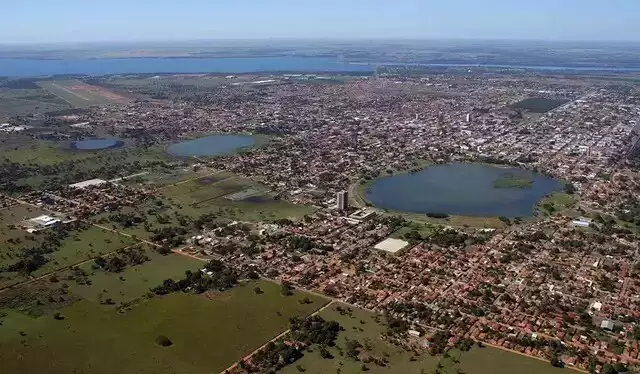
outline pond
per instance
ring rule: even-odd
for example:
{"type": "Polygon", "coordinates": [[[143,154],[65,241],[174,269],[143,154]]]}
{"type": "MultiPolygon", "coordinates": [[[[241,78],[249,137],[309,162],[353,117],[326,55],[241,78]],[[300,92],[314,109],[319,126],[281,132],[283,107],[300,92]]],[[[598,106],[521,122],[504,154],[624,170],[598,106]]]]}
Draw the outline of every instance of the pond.
{"type": "Polygon", "coordinates": [[[81,151],[92,151],[108,149],[117,148],[123,146],[124,142],[118,139],[110,138],[91,138],[72,142],[71,145],[71,149],[81,151]]]}
{"type": "Polygon", "coordinates": [[[213,135],[173,144],[167,147],[167,152],[172,155],[184,157],[199,156],[213,156],[227,154],[239,149],[254,145],[254,141],[253,137],[245,135],[213,135]]]}
{"type": "Polygon", "coordinates": [[[451,215],[474,216],[486,216],[525,217],[534,215],[535,205],[544,197],[553,192],[562,190],[564,185],[558,181],[540,174],[519,168],[495,166],[483,164],[448,164],[430,166],[418,172],[404,175],[394,175],[374,180],[365,193],[365,198],[375,207],[403,212],[420,213],[441,213],[451,215]]]}

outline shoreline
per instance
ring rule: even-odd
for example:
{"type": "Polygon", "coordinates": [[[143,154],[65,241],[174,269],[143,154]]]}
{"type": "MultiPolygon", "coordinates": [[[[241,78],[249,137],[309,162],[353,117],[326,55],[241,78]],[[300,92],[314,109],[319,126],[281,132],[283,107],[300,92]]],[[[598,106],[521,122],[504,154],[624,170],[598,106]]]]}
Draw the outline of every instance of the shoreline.
{"type": "MultiPolygon", "coordinates": [[[[366,198],[367,189],[378,180],[399,175],[406,175],[411,173],[415,168],[405,170],[401,170],[392,174],[380,176],[369,180],[361,178],[353,182],[348,188],[350,201],[355,207],[371,209],[383,215],[400,216],[408,220],[415,222],[437,224],[448,226],[461,227],[488,228],[498,229],[508,227],[508,225],[496,216],[469,215],[451,214],[440,212],[412,212],[381,208],[374,205],[366,198]],[[429,213],[438,213],[447,214],[448,218],[434,218],[427,215],[429,213]]],[[[531,215],[516,217],[506,217],[513,221],[516,218],[520,218],[524,222],[529,222],[537,220],[544,216],[541,213],[543,203],[551,198],[555,195],[565,193],[561,189],[545,195],[540,198],[533,207],[531,215]]],[[[421,167],[420,171],[434,165],[476,164],[491,167],[503,169],[518,168],[520,167],[506,164],[494,164],[487,162],[455,162],[439,164],[429,162],[421,167]]],[[[552,178],[562,184],[563,182],[545,174],[526,168],[520,168],[527,171],[538,174],[545,177],[552,178]]],[[[526,190],[530,187],[511,187],[507,188],[499,188],[504,190],[519,189],[526,190]]]]}

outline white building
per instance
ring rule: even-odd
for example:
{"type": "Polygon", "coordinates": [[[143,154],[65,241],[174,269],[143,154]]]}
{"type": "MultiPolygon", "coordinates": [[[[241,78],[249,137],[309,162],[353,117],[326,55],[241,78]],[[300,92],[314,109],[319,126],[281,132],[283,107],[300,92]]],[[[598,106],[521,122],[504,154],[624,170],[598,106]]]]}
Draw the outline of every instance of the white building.
{"type": "Polygon", "coordinates": [[[348,198],[348,192],[346,191],[341,191],[337,193],[337,206],[336,204],[337,209],[342,210],[347,210],[349,205],[348,198]]]}

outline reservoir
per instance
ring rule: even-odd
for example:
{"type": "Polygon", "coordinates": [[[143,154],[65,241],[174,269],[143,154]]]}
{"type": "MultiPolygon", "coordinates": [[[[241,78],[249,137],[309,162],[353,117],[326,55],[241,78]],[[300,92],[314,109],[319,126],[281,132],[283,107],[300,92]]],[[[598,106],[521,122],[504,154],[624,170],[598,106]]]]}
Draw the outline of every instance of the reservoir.
{"type": "Polygon", "coordinates": [[[375,207],[403,212],[420,213],[444,213],[450,215],[524,217],[533,216],[535,206],[543,197],[553,192],[563,190],[564,184],[551,178],[523,169],[511,167],[503,167],[481,164],[464,164],[433,165],[413,174],[387,176],[374,181],[365,193],[365,198],[375,207]],[[519,185],[510,181],[524,182],[519,185]]]}
{"type": "Polygon", "coordinates": [[[254,141],[253,137],[245,135],[212,135],[204,137],[173,144],[167,147],[167,152],[172,155],[181,157],[204,156],[216,156],[230,153],[238,149],[248,147],[253,145],[254,141]]]}
{"type": "Polygon", "coordinates": [[[59,60],[49,59],[0,59],[0,76],[21,77],[73,74],[83,74],[95,76],[114,74],[143,74],[166,73],[228,73],[287,72],[371,72],[372,68],[368,65],[358,65],[341,62],[333,58],[309,57],[255,57],[253,58],[132,58],[78,59],[59,60]]]}
{"type": "Polygon", "coordinates": [[[73,150],[86,151],[92,151],[108,149],[121,147],[125,143],[117,139],[107,138],[93,138],[91,139],[85,139],[77,141],[71,143],[71,147],[73,150]]]}

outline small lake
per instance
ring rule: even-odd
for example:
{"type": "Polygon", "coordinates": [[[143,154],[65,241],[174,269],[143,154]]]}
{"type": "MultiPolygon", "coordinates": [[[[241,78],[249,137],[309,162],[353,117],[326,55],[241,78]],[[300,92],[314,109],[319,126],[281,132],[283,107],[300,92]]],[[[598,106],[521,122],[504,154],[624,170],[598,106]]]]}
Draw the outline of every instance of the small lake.
{"type": "Polygon", "coordinates": [[[384,177],[374,181],[365,193],[366,199],[376,207],[396,211],[416,213],[443,213],[451,215],[525,217],[534,215],[534,206],[545,196],[553,192],[562,190],[565,185],[553,179],[524,169],[509,167],[501,167],[482,164],[447,164],[430,166],[417,173],[384,177]],[[502,179],[506,176],[521,178],[533,181],[530,186],[523,188],[497,188],[495,182],[502,179]]]}
{"type": "Polygon", "coordinates": [[[230,153],[236,150],[254,145],[254,141],[253,137],[245,135],[213,135],[173,144],[167,147],[167,152],[172,155],[181,157],[202,156],[216,156],[230,153]]]}
{"type": "Polygon", "coordinates": [[[74,150],[85,151],[92,151],[108,149],[121,147],[125,143],[118,139],[106,138],[93,138],[91,139],[85,139],[77,141],[72,142],[70,147],[74,150]]]}

